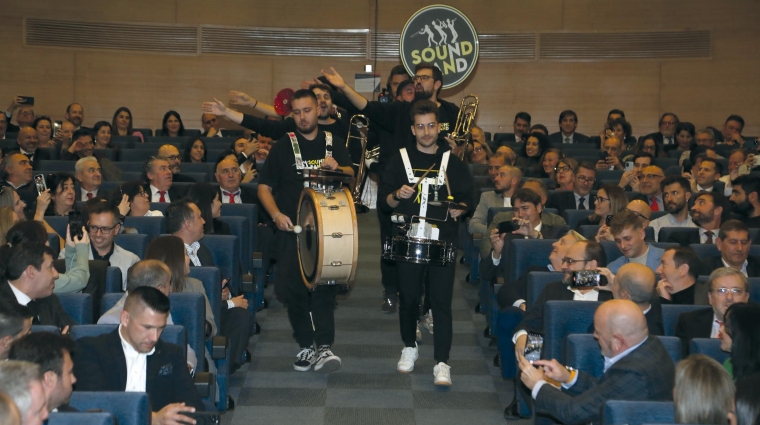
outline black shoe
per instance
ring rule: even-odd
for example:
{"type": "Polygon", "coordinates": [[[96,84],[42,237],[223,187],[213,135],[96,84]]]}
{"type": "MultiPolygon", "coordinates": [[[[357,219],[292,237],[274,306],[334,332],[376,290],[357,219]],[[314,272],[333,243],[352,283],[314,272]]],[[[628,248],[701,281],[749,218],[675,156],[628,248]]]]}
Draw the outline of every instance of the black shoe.
{"type": "Polygon", "coordinates": [[[498,353],[494,356],[493,363],[494,367],[500,367],[500,354],[498,353]]]}
{"type": "Polygon", "coordinates": [[[522,419],[519,414],[518,403],[516,399],[514,399],[511,404],[507,407],[505,408],[504,413],[504,418],[507,420],[517,420],[522,419]]]}
{"type": "Polygon", "coordinates": [[[491,338],[490,333],[490,327],[488,326],[487,325],[483,332],[484,337],[487,338],[491,338]]]}
{"type": "Polygon", "coordinates": [[[382,312],[386,314],[395,314],[397,310],[397,300],[394,300],[390,298],[385,298],[381,307],[382,312]]]}
{"type": "Polygon", "coordinates": [[[234,410],[235,408],[235,402],[233,398],[229,395],[227,395],[226,406],[228,411],[229,410],[234,410]]]}
{"type": "Polygon", "coordinates": [[[476,313],[481,313],[481,303],[477,303],[474,310],[475,310],[476,313]]]}
{"type": "Polygon", "coordinates": [[[251,335],[256,335],[260,334],[261,330],[261,328],[258,322],[254,322],[251,329],[251,335]]]}
{"type": "Polygon", "coordinates": [[[250,352],[247,348],[246,350],[244,350],[242,358],[244,364],[245,363],[250,363],[251,361],[251,357],[252,357],[250,352]]]}

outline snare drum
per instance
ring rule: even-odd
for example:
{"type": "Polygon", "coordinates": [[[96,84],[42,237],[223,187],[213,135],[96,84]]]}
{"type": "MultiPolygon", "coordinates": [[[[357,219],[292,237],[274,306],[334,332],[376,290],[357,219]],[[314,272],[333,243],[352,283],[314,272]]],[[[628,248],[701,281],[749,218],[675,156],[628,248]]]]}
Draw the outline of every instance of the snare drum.
{"type": "Polygon", "coordinates": [[[297,223],[302,227],[302,232],[297,235],[299,261],[304,282],[311,290],[318,285],[345,285],[352,286],[355,278],[358,253],[358,236],[356,212],[350,192],[344,187],[331,194],[322,193],[306,187],[300,195],[297,223]]]}
{"type": "Polygon", "coordinates": [[[417,238],[406,236],[397,236],[385,241],[383,248],[383,259],[429,265],[444,266],[454,262],[456,258],[456,250],[453,244],[442,241],[429,239],[417,238]]]}

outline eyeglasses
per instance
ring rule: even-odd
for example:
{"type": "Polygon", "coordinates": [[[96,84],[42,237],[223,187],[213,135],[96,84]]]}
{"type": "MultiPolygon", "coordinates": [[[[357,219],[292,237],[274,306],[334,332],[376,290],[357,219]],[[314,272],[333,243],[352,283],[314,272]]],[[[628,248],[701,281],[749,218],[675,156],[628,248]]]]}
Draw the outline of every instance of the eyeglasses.
{"type": "Polygon", "coordinates": [[[474,148],[473,151],[479,153],[483,151],[483,148],[481,147],[476,147],[478,148],[474,148]]]}
{"type": "Polygon", "coordinates": [[[578,181],[585,183],[591,183],[591,184],[595,183],[596,179],[597,178],[592,177],[588,178],[584,176],[579,176],[577,177],[578,181]]]}
{"type": "Polygon", "coordinates": [[[88,229],[91,234],[94,234],[98,232],[98,231],[104,235],[107,235],[111,233],[118,224],[115,225],[111,227],[103,227],[88,225],[88,229]]]}
{"type": "Polygon", "coordinates": [[[565,165],[566,166],[559,166],[555,167],[555,171],[558,172],[565,172],[570,171],[571,168],[570,167],[565,165]]]}
{"type": "Polygon", "coordinates": [[[24,111],[20,111],[19,110],[18,115],[34,115],[34,112],[29,110],[25,110],[24,111]]]}
{"type": "Polygon", "coordinates": [[[653,180],[659,178],[664,178],[664,175],[645,174],[640,177],[643,179],[653,180]]]}
{"type": "Polygon", "coordinates": [[[624,208],[624,210],[635,214],[641,218],[641,219],[645,220],[649,220],[649,218],[645,216],[638,212],[628,208],[624,208]]]}
{"type": "Polygon", "coordinates": [[[585,263],[591,260],[581,259],[574,259],[567,257],[563,257],[562,260],[562,264],[566,263],[570,265],[571,265],[577,262],[581,262],[585,263]]]}
{"type": "MultiPolygon", "coordinates": [[[[438,127],[438,123],[436,122],[432,122],[427,124],[427,128],[430,130],[433,130],[438,127]]],[[[421,131],[425,129],[426,128],[425,124],[415,124],[415,128],[419,131],[421,131]]]]}
{"type": "Polygon", "coordinates": [[[711,290],[720,296],[726,296],[729,292],[734,296],[739,296],[743,295],[746,291],[744,289],[736,288],[729,288],[722,287],[711,290]]]}
{"type": "Polygon", "coordinates": [[[665,125],[674,125],[677,123],[674,121],[662,121],[662,124],[665,125]]]}
{"type": "Polygon", "coordinates": [[[610,201],[610,199],[611,198],[607,197],[596,196],[596,200],[600,202],[603,202],[610,201]]]}
{"type": "Polygon", "coordinates": [[[175,161],[180,159],[181,158],[180,155],[172,155],[170,156],[166,156],[166,158],[172,161],[175,161]]]}
{"type": "Polygon", "coordinates": [[[426,82],[432,78],[434,78],[432,76],[424,75],[416,75],[411,79],[415,82],[419,81],[426,82]]]}

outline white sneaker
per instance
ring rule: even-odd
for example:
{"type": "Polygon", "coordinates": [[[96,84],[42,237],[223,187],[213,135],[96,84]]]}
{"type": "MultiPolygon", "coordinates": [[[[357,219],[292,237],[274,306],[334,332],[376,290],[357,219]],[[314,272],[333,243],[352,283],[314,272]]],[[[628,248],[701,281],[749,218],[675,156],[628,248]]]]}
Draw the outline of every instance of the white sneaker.
{"type": "Polygon", "coordinates": [[[434,384],[438,386],[451,386],[452,384],[450,373],[450,366],[443,362],[439,362],[434,368],[434,384]]]}
{"type": "Polygon", "coordinates": [[[319,347],[318,351],[317,358],[314,368],[314,372],[325,373],[330,373],[336,371],[340,368],[342,363],[340,358],[332,353],[330,346],[325,345],[319,347]]]}
{"type": "Polygon", "coordinates": [[[297,355],[297,360],[293,364],[294,370],[304,372],[309,371],[316,360],[315,355],[315,350],[310,347],[306,348],[302,348],[300,352],[297,355]]]}
{"type": "Polygon", "coordinates": [[[418,357],[418,350],[415,343],[415,347],[405,347],[402,351],[401,357],[397,365],[397,370],[402,373],[411,373],[414,369],[414,364],[418,357]]]}
{"type": "Polygon", "coordinates": [[[416,325],[416,338],[417,342],[421,342],[422,340],[422,336],[419,325],[419,321],[416,325]]]}
{"type": "Polygon", "coordinates": [[[433,318],[432,310],[429,310],[425,315],[422,322],[424,327],[427,329],[430,334],[433,334],[434,329],[434,325],[433,318]]]}

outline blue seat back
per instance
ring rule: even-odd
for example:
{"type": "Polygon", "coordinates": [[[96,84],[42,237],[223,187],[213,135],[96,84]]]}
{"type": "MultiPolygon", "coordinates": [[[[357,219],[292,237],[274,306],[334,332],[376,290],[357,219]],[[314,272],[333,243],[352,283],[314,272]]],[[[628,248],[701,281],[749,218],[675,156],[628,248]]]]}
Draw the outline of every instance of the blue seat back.
{"type": "MultiPolygon", "coordinates": [[[[188,343],[195,351],[198,358],[202,359],[205,348],[205,302],[202,294],[196,293],[171,293],[169,297],[171,306],[171,316],[174,324],[179,325],[185,328],[188,343]]],[[[205,371],[205,363],[199,359],[197,367],[197,371],[205,371]]]]}
{"type": "Polygon", "coordinates": [[[239,240],[237,236],[223,235],[208,235],[203,238],[201,242],[211,251],[214,258],[215,265],[219,268],[223,278],[231,278],[230,285],[234,293],[239,293],[238,289],[240,284],[239,251],[239,240]]]}
{"type": "Polygon", "coordinates": [[[755,278],[749,278],[748,281],[749,288],[748,288],[750,296],[750,301],[757,303],[760,303],[760,277],[755,278]]]}
{"type": "Polygon", "coordinates": [[[58,216],[46,216],[44,219],[53,229],[60,236],[65,238],[66,234],[66,230],[68,223],[68,217],[58,216]]]}
{"type": "Polygon", "coordinates": [[[217,329],[221,329],[221,275],[220,270],[216,267],[191,267],[190,270],[189,276],[197,279],[201,281],[205,290],[210,305],[212,309],[217,329]]]}
{"type": "Polygon", "coordinates": [[[170,204],[169,203],[165,203],[151,202],[150,205],[150,210],[154,210],[161,211],[165,216],[166,210],[170,204]]]}
{"type": "Polygon", "coordinates": [[[56,333],[60,333],[60,329],[55,326],[51,325],[32,325],[31,328],[31,332],[45,332],[56,333]]]}
{"type": "Polygon", "coordinates": [[[240,248],[239,252],[240,256],[239,260],[241,265],[246,272],[250,270],[252,251],[250,247],[250,235],[250,223],[246,217],[236,216],[220,216],[218,219],[228,224],[233,235],[237,235],[240,244],[240,248]]]}
{"type": "Polygon", "coordinates": [[[133,392],[96,392],[74,391],[71,396],[69,405],[81,411],[92,409],[100,409],[112,414],[115,418],[118,424],[143,425],[149,425],[151,420],[150,403],[147,393],[133,392]]]}
{"type": "Polygon", "coordinates": [[[49,417],[46,423],[49,425],[114,425],[114,418],[110,413],[100,412],[68,412],[64,413],[60,412],[49,413],[49,417]]]}
{"type": "Polygon", "coordinates": [[[101,316],[113,307],[124,295],[123,293],[104,293],[101,303],[101,310],[100,314],[101,316]]]}
{"type": "Polygon", "coordinates": [[[705,305],[687,305],[665,304],[662,307],[662,318],[664,331],[666,336],[675,336],[675,330],[678,319],[681,314],[697,310],[705,309],[705,305]]]}
{"type": "Polygon", "coordinates": [[[548,257],[552,250],[552,244],[557,240],[547,239],[512,239],[510,243],[507,262],[508,272],[507,277],[508,283],[513,281],[520,277],[531,266],[547,265],[548,257]]]}
{"type": "Polygon", "coordinates": [[[712,358],[722,364],[732,355],[726,352],[722,351],[720,347],[721,343],[721,339],[705,338],[693,338],[689,344],[689,354],[702,354],[712,358]]]}
{"type": "Polygon", "coordinates": [[[54,252],[54,259],[57,259],[60,252],[60,247],[59,238],[58,234],[54,233],[48,233],[48,240],[49,246],[54,252]]]}
{"type": "MultiPolygon", "coordinates": [[[[565,358],[566,364],[591,375],[595,377],[601,377],[604,372],[604,361],[599,344],[593,334],[570,334],[565,341],[565,358]]],[[[676,337],[672,337],[658,336],[658,337],[673,360],[676,364],[681,358],[681,340],[676,337]]]]}
{"type": "Polygon", "coordinates": [[[543,314],[544,334],[543,357],[546,359],[556,359],[563,363],[564,340],[569,334],[583,333],[589,333],[593,323],[593,318],[596,310],[601,303],[597,302],[575,301],[548,301],[545,306],[543,314]]]}
{"type": "Polygon", "coordinates": [[[598,225],[582,225],[578,227],[578,232],[586,238],[589,239],[594,239],[597,233],[600,226],[598,225]]]}
{"type": "Polygon", "coordinates": [[[526,301],[528,309],[533,306],[540,295],[548,283],[561,280],[563,276],[563,272],[551,272],[547,271],[545,272],[531,272],[528,274],[527,295],[526,301]]]}
{"type": "Polygon", "coordinates": [[[594,213],[593,209],[589,210],[589,209],[580,210],[574,209],[568,209],[563,212],[563,217],[570,228],[575,229],[578,223],[582,220],[588,217],[594,213]]]}
{"type": "Polygon", "coordinates": [[[602,425],[633,425],[675,423],[674,412],[675,408],[673,402],[657,401],[636,401],[608,400],[602,408],[602,425]]]}
{"type": "MultiPolygon", "coordinates": [[[[599,244],[601,244],[605,252],[607,263],[608,264],[622,256],[622,254],[619,250],[614,242],[610,241],[603,241],[599,244]]],[[[580,227],[585,227],[584,225],[580,227]]]]}
{"type": "MultiPolygon", "coordinates": [[[[118,325],[79,325],[71,327],[70,332],[71,338],[75,340],[84,337],[93,337],[108,333],[118,328],[118,325]]],[[[178,345],[181,347],[185,347],[187,343],[186,333],[184,327],[176,325],[165,326],[160,338],[163,342],[178,345]]],[[[183,350],[184,355],[186,356],[186,350],[183,350]]]]}
{"type": "Polygon", "coordinates": [[[138,172],[143,172],[144,168],[145,161],[128,161],[124,160],[122,155],[121,160],[118,165],[119,169],[123,172],[129,172],[133,173],[138,172]]]}
{"type": "Polygon", "coordinates": [[[133,253],[142,259],[145,255],[149,241],[149,236],[145,234],[120,234],[115,236],[114,241],[124,249],[133,253]]]}
{"type": "Polygon", "coordinates": [[[34,170],[41,173],[60,172],[65,172],[73,174],[75,170],[75,161],[51,160],[41,160],[39,161],[35,161],[34,166],[34,170]]]}
{"type": "Polygon", "coordinates": [[[150,157],[157,154],[157,150],[147,149],[122,149],[120,153],[120,162],[140,162],[144,163],[150,157]]]}
{"type": "MultiPolygon", "coordinates": [[[[721,257],[721,253],[720,252],[715,244],[690,244],[689,247],[693,249],[697,254],[699,258],[721,257]]],[[[750,249],[749,256],[760,256],[760,245],[753,244],[750,245],[750,249]]],[[[750,241],[754,240],[750,235],[750,241]]]]}
{"type": "Polygon", "coordinates": [[[122,286],[124,282],[123,275],[120,268],[112,266],[108,266],[106,274],[105,293],[118,293],[122,292],[122,286]]]}
{"type": "MultiPolygon", "coordinates": [[[[113,135],[111,139],[111,144],[118,146],[122,149],[133,148],[137,144],[141,144],[142,142],[138,136],[129,136],[113,135]]],[[[133,129],[136,131],[141,131],[143,130],[137,129],[133,129]]]]}
{"type": "Polygon", "coordinates": [[[65,312],[79,325],[87,325],[93,323],[93,304],[92,295],[85,293],[68,293],[64,294],[56,294],[65,312]]]}
{"type": "Polygon", "coordinates": [[[658,241],[667,242],[669,237],[675,234],[694,233],[698,233],[698,228],[691,228],[669,227],[663,227],[659,230],[658,241]]]}
{"type": "Polygon", "coordinates": [[[165,233],[165,221],[164,217],[135,217],[129,216],[125,217],[124,224],[125,227],[136,228],[140,234],[148,235],[150,241],[158,236],[165,233]]]}
{"type": "Polygon", "coordinates": [[[258,205],[252,204],[223,204],[222,206],[221,213],[222,217],[229,216],[236,216],[248,218],[250,233],[250,248],[251,252],[255,252],[259,251],[258,243],[256,235],[257,235],[257,228],[259,223],[258,210],[258,205]]]}

